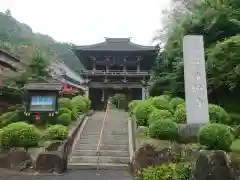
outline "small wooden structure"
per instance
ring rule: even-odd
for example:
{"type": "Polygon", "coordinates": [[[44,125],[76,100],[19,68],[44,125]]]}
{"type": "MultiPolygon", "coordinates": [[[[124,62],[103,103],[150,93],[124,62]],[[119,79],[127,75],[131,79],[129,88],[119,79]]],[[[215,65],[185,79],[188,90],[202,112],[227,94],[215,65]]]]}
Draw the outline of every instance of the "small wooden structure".
{"type": "Polygon", "coordinates": [[[63,86],[62,83],[30,83],[25,86],[25,88],[27,92],[27,96],[25,106],[26,110],[25,114],[29,117],[32,113],[37,115],[40,113],[44,112],[49,114],[49,116],[55,116],[58,110],[58,106],[57,102],[61,91],[63,86]]]}

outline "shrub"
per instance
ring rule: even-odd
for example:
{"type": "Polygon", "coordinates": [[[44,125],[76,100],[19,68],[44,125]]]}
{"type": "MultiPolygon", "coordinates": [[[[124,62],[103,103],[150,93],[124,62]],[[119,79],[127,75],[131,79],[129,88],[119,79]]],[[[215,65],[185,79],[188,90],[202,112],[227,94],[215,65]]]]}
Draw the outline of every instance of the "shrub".
{"type": "Polygon", "coordinates": [[[60,98],[58,101],[59,108],[67,108],[71,110],[71,99],[67,98],[60,98]]]}
{"type": "Polygon", "coordinates": [[[178,125],[176,123],[169,119],[165,119],[164,121],[157,121],[153,123],[150,124],[149,129],[149,133],[151,138],[155,138],[163,140],[177,140],[178,134],[178,125]]]}
{"type": "Polygon", "coordinates": [[[63,140],[67,138],[68,136],[68,128],[66,126],[60,125],[55,125],[51,126],[47,129],[46,134],[47,139],[52,140],[63,140]]]}
{"type": "Polygon", "coordinates": [[[183,124],[181,123],[186,123],[187,121],[186,108],[184,106],[180,105],[178,105],[174,113],[174,120],[177,122],[175,123],[183,124]]]}
{"type": "Polygon", "coordinates": [[[28,147],[32,147],[37,146],[41,136],[37,128],[36,128],[32,125],[22,122],[16,122],[18,123],[14,123],[10,124],[2,129],[1,136],[1,142],[2,146],[6,148],[15,147],[23,147],[27,148],[28,147]]]}
{"type": "Polygon", "coordinates": [[[91,109],[91,103],[90,99],[86,96],[84,96],[83,99],[86,104],[86,109],[89,110],[91,109]]]}
{"type": "Polygon", "coordinates": [[[186,180],[190,179],[192,170],[191,165],[187,164],[180,163],[178,164],[170,163],[168,164],[164,164],[159,166],[153,167],[144,168],[142,171],[142,174],[143,180],[186,180]]]}
{"type": "Polygon", "coordinates": [[[159,97],[154,97],[152,101],[153,101],[153,105],[158,109],[164,110],[168,110],[171,111],[171,106],[170,108],[169,101],[163,96],[157,96],[159,97]]]}
{"type": "Polygon", "coordinates": [[[60,115],[64,113],[71,114],[73,112],[71,110],[65,107],[61,107],[63,108],[59,108],[59,113],[60,115]]]}
{"type": "Polygon", "coordinates": [[[158,96],[168,101],[169,103],[171,100],[172,99],[170,95],[160,95],[162,96],[158,96]]]}
{"type": "Polygon", "coordinates": [[[211,104],[209,106],[209,117],[211,121],[211,122],[216,123],[226,124],[230,124],[231,122],[230,116],[228,114],[223,108],[217,105],[211,104]]]}
{"type": "Polygon", "coordinates": [[[198,135],[198,141],[200,144],[205,146],[209,148],[209,149],[218,150],[229,150],[230,147],[234,139],[233,135],[229,127],[225,125],[221,124],[213,123],[214,124],[209,124],[205,125],[199,130],[198,135]]]}
{"type": "Polygon", "coordinates": [[[13,111],[15,112],[7,112],[3,114],[0,116],[0,120],[4,126],[5,126],[12,123],[20,121],[19,120],[19,112],[17,111],[13,111]]]}
{"type": "Polygon", "coordinates": [[[150,114],[153,110],[154,108],[151,104],[146,101],[142,101],[144,102],[139,103],[135,109],[134,110],[134,114],[137,120],[137,125],[140,126],[147,126],[148,124],[148,119],[150,114]]]}
{"type": "Polygon", "coordinates": [[[172,98],[170,102],[169,103],[172,109],[174,110],[178,107],[177,106],[184,103],[184,99],[177,97],[176,98],[172,98]]]}
{"type": "Polygon", "coordinates": [[[173,118],[172,114],[168,110],[164,110],[154,109],[150,115],[148,121],[149,124],[159,120],[169,119],[173,118]]]}
{"type": "Polygon", "coordinates": [[[83,97],[84,96],[77,96],[73,98],[72,97],[71,104],[73,110],[80,114],[81,114],[85,113],[87,110],[87,105],[83,97]]]}
{"type": "Polygon", "coordinates": [[[61,114],[57,117],[57,124],[61,124],[62,125],[67,126],[71,124],[71,114],[65,113],[61,114]]]}
{"type": "Polygon", "coordinates": [[[186,108],[186,107],[185,103],[180,103],[182,104],[177,105],[176,109],[179,108],[186,108]]]}
{"type": "Polygon", "coordinates": [[[130,113],[133,113],[134,111],[134,110],[141,101],[142,100],[134,100],[130,102],[128,106],[130,113]]]}

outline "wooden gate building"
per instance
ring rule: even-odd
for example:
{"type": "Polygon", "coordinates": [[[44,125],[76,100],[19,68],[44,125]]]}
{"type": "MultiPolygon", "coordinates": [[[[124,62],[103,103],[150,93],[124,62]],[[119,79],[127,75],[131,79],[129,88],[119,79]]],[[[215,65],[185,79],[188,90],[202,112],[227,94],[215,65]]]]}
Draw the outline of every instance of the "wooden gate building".
{"type": "Polygon", "coordinates": [[[90,97],[92,104],[93,109],[102,109],[106,104],[108,98],[111,94],[118,93],[123,93],[127,95],[130,99],[144,99],[148,98],[149,94],[148,88],[149,84],[148,82],[151,75],[150,70],[156,58],[158,51],[158,46],[145,46],[136,44],[131,42],[130,38],[105,38],[105,42],[100,43],[91,45],[83,46],[74,46],[73,49],[74,52],[81,62],[86,70],[82,70],[80,74],[84,79],[84,83],[83,83],[86,88],[86,95],[90,97]]]}

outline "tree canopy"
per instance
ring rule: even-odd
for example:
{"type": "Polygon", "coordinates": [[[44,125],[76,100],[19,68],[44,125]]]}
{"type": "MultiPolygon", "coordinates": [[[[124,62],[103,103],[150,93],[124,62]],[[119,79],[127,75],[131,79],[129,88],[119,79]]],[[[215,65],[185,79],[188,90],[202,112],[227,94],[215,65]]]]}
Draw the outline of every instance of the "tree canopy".
{"type": "Polygon", "coordinates": [[[172,0],[172,8],[166,11],[163,19],[164,27],[159,32],[154,39],[159,41],[163,48],[159,54],[156,64],[154,68],[155,72],[155,78],[156,82],[152,90],[152,94],[160,94],[167,91],[179,96],[184,96],[184,84],[182,40],[185,35],[203,35],[204,37],[206,62],[207,82],[208,86],[209,100],[215,103],[225,103],[221,95],[228,94],[227,98],[235,97],[231,99],[240,99],[236,92],[240,89],[240,83],[239,85],[240,75],[239,62],[240,54],[240,0],[172,0]]]}
{"type": "Polygon", "coordinates": [[[38,33],[34,33],[31,28],[31,27],[26,24],[18,22],[15,18],[12,17],[10,10],[8,10],[4,13],[0,13],[0,48],[8,52],[20,57],[23,63],[27,64],[31,62],[33,54],[34,54],[38,51],[43,52],[48,55],[50,60],[55,60],[62,61],[71,68],[75,71],[79,71],[84,68],[81,63],[73,53],[71,49],[71,45],[67,43],[59,43],[49,36],[38,33]]]}

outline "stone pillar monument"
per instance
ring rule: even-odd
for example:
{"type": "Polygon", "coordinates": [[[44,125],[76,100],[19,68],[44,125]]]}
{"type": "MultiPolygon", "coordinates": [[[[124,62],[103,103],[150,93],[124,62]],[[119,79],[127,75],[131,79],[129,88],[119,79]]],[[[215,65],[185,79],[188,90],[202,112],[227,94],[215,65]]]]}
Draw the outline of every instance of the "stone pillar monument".
{"type": "Polygon", "coordinates": [[[183,38],[183,46],[184,68],[185,90],[185,96],[187,115],[187,124],[204,124],[209,122],[208,102],[206,76],[205,68],[204,47],[203,36],[199,35],[188,35],[183,38]]]}

